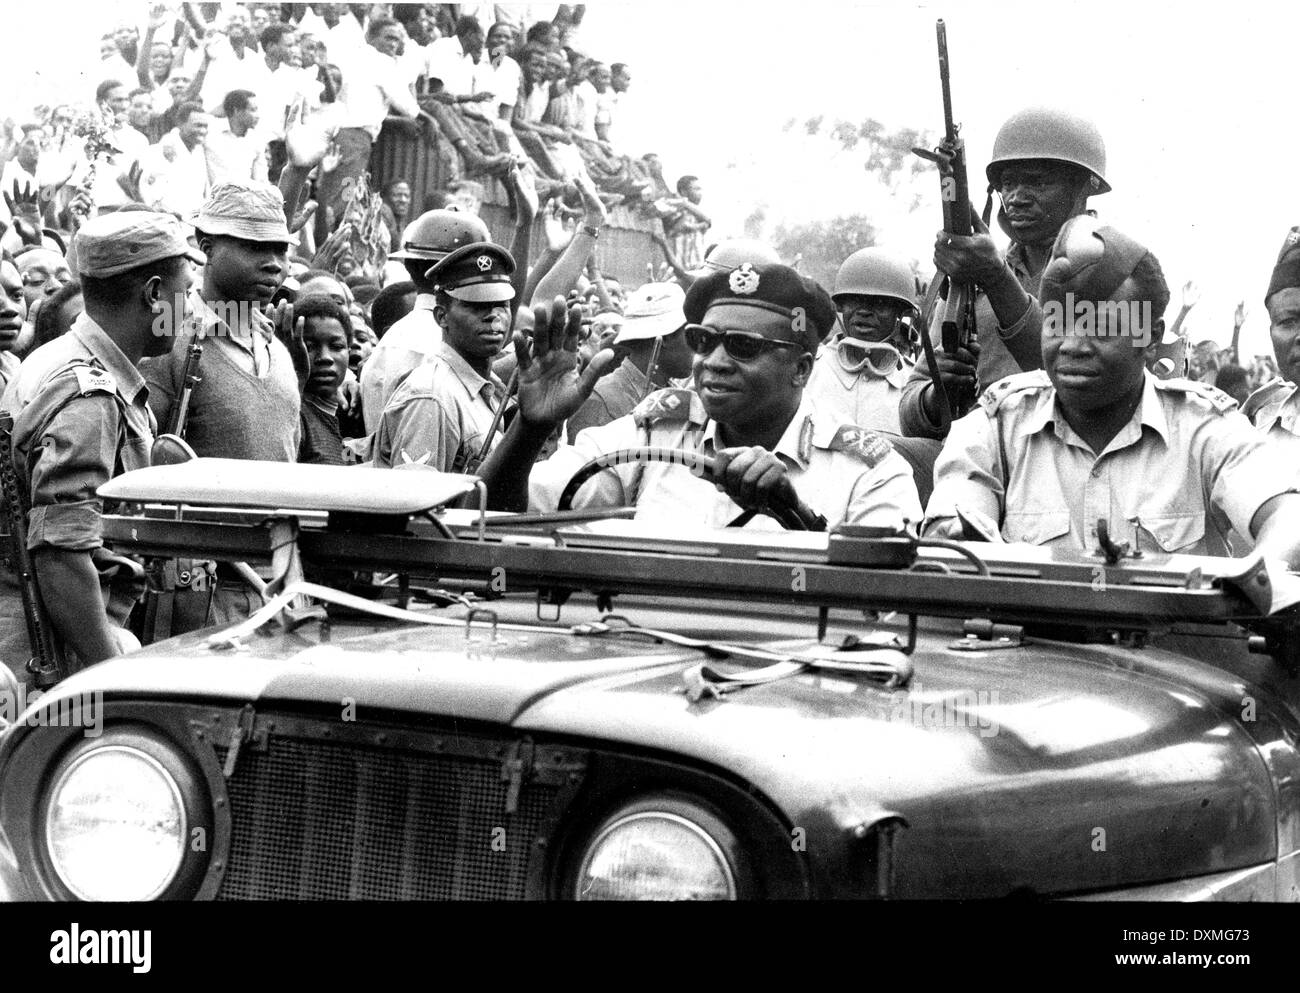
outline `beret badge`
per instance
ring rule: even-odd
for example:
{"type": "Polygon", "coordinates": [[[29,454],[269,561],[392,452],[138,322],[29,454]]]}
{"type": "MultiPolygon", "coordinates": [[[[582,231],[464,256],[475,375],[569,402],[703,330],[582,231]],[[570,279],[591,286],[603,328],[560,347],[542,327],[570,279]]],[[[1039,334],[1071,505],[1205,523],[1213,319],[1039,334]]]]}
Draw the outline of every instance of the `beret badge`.
{"type": "Polygon", "coordinates": [[[753,264],[744,262],[729,274],[729,286],[732,292],[741,295],[748,295],[757,292],[760,276],[754,269],[753,264]]]}

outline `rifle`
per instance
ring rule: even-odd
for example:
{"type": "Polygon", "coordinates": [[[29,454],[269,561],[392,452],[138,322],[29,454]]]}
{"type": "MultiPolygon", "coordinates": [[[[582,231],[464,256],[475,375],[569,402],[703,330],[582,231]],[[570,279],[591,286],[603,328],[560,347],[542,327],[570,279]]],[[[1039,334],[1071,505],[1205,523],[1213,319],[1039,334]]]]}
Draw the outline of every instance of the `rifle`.
{"type": "Polygon", "coordinates": [[[203,352],[202,335],[197,331],[188,349],[183,371],[181,392],[174,407],[165,433],[171,434],[183,439],[191,399],[194,388],[202,381],[198,371],[203,352]]]}
{"type": "Polygon", "coordinates": [[[27,630],[32,655],[26,666],[40,689],[48,688],[70,674],[66,659],[55,640],[53,627],[41,596],[39,584],[27,546],[26,514],[28,501],[19,487],[13,460],[13,416],[7,412],[0,412],[0,489],[3,493],[10,543],[8,551],[10,562],[19,582],[27,630]]]}
{"type": "MultiPolygon", "coordinates": [[[[913,153],[937,164],[940,174],[944,231],[950,235],[967,237],[973,235],[965,145],[953,118],[945,22],[940,18],[936,23],[939,69],[944,115],[945,135],[936,149],[912,148],[913,153]]],[[[973,284],[953,282],[945,273],[942,279],[933,279],[923,310],[924,325],[922,339],[934,384],[940,401],[941,427],[945,428],[952,418],[964,412],[955,410],[939,376],[928,332],[929,322],[938,297],[943,293],[946,302],[941,328],[942,347],[947,354],[953,355],[977,336],[974,306],[975,292],[973,284]]]]}

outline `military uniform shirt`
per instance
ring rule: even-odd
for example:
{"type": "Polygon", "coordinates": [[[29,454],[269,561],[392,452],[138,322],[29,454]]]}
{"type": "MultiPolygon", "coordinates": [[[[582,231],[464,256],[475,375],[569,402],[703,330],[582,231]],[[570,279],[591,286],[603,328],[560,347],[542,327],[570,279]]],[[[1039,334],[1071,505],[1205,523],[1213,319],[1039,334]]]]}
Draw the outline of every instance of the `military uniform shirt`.
{"type": "Polygon", "coordinates": [[[436,298],[435,294],[418,294],[412,311],[393,324],[379,341],[361,369],[360,378],[363,416],[367,432],[373,434],[377,429],[385,407],[403,378],[438,353],[442,340],[442,332],[433,315],[436,298]]]}
{"type": "Polygon", "coordinates": [[[900,365],[882,378],[868,367],[858,372],[849,372],[838,362],[838,337],[819,347],[813,371],[805,391],[819,410],[833,420],[879,431],[901,434],[899,407],[903,387],[907,380],[913,364],[900,356],[900,365]]]}
{"type": "MultiPolygon", "coordinates": [[[[840,522],[895,527],[920,520],[919,500],[909,466],[880,435],[836,422],[817,412],[806,395],[774,450],[788,469],[789,478],[802,501],[828,519],[828,527],[840,522]]],[[[579,433],[574,445],[561,447],[551,458],[534,466],[529,481],[529,509],[552,511],[570,478],[594,456],[626,448],[652,446],[712,455],[719,446],[716,440],[717,424],[708,417],[696,392],[683,389],[664,389],[651,394],[629,415],[579,433]]],[[[636,518],[723,528],[743,512],[727,495],[683,465],[652,462],[624,465],[601,472],[578,491],[573,507],[636,505],[636,518]]],[[[765,515],[756,515],[746,526],[761,529],[780,529],[780,523],[765,515]]]]}
{"type": "MultiPolygon", "coordinates": [[[[443,341],[432,360],[412,371],[395,391],[384,410],[375,434],[373,453],[376,466],[395,467],[410,463],[427,465],[444,472],[462,472],[481,449],[497,409],[505,396],[504,386],[494,373],[489,380],[479,375],[456,350],[443,341]]],[[[501,427],[499,423],[496,438],[501,437],[501,427]]]]}
{"type": "Polygon", "coordinates": [[[1271,497],[1298,489],[1296,467],[1275,457],[1225,393],[1181,378],[1162,381],[1145,372],[1142,399],[1133,416],[1099,455],[1094,453],[1062,417],[1056,403],[1056,392],[1044,370],[1004,379],[982,397],[979,408],[955,422],[935,466],[936,485],[926,515],[926,532],[959,538],[962,530],[955,509],[998,525],[1004,540],[1087,551],[1097,549],[1096,521],[1106,518],[1113,541],[1135,541],[1145,550],[1216,555],[1229,554],[1229,531],[1248,536],[1255,513],[1271,497]]]}
{"type": "Polygon", "coordinates": [[[20,486],[27,486],[31,503],[28,525],[28,548],[35,550],[47,545],[73,551],[94,550],[102,545],[102,504],[96,488],[122,472],[148,466],[155,425],[147,403],[147,387],[139,371],[93,319],[82,313],[67,334],[38,349],[21,368],[8,397],[30,397],[30,402],[14,404],[14,460],[20,486]]]}
{"type": "Polygon", "coordinates": [[[1243,407],[1243,412],[1261,433],[1271,439],[1293,445],[1300,434],[1300,424],[1296,421],[1300,413],[1300,387],[1279,378],[1262,386],[1248,397],[1243,407]]]}

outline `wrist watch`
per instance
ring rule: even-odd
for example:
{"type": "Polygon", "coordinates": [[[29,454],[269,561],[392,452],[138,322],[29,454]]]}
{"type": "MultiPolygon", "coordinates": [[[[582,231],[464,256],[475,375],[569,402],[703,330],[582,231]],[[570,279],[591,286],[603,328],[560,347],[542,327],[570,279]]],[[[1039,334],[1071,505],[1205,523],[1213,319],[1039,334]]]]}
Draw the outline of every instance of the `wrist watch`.
{"type": "Polygon", "coordinates": [[[583,225],[584,232],[594,239],[598,239],[600,232],[600,228],[588,224],[583,225]]]}

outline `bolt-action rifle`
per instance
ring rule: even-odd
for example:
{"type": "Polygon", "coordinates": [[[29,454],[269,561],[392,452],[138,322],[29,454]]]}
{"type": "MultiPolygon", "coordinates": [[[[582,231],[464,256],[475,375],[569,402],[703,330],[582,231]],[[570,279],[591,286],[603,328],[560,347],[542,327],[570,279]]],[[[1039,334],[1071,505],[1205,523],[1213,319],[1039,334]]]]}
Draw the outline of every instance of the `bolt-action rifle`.
{"type": "Polygon", "coordinates": [[[8,412],[0,412],[0,483],[5,505],[5,521],[9,534],[8,556],[20,587],[25,621],[32,654],[26,666],[40,689],[48,688],[69,675],[67,662],[56,640],[53,627],[41,596],[39,584],[27,546],[26,518],[28,501],[19,486],[13,461],[13,418],[8,412]]]}
{"type": "Polygon", "coordinates": [[[173,408],[165,432],[171,434],[183,439],[189,407],[194,389],[202,381],[199,372],[203,350],[202,333],[196,332],[188,349],[182,377],[181,391],[173,408]]]}
{"type": "MultiPolygon", "coordinates": [[[[936,24],[939,68],[946,133],[936,149],[913,148],[914,153],[935,163],[940,171],[944,231],[949,235],[967,237],[973,234],[965,145],[953,118],[948,54],[945,22],[940,18],[936,24]]],[[[952,418],[966,412],[955,409],[940,378],[928,331],[935,304],[941,294],[945,299],[941,330],[942,347],[948,355],[954,355],[976,338],[975,289],[972,284],[955,282],[945,274],[932,280],[923,311],[922,340],[939,403],[941,427],[945,431],[952,418]]]]}

